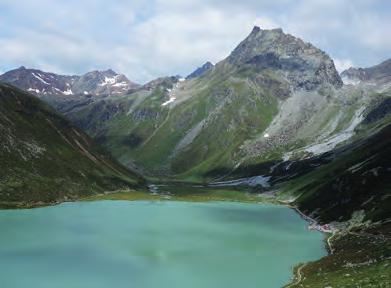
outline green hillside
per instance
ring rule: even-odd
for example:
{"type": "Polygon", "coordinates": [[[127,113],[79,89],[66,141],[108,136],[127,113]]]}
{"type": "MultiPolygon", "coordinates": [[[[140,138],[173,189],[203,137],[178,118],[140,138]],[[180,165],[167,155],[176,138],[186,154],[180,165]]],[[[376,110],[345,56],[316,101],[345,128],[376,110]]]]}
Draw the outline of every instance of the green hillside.
{"type": "Polygon", "coordinates": [[[391,125],[379,125],[380,130],[367,138],[359,140],[336,151],[332,161],[287,183],[281,183],[280,197],[284,199],[294,199],[292,204],[321,223],[330,223],[335,231],[328,241],[330,251],[329,255],[317,261],[298,267],[295,282],[287,287],[359,287],[387,287],[391,285],[390,267],[391,263],[391,172],[390,168],[391,158],[391,125]]]}
{"type": "Polygon", "coordinates": [[[24,206],[37,205],[44,203],[68,200],[84,196],[127,187],[136,187],[142,183],[142,178],[129,171],[119,164],[100,148],[94,144],[89,137],[38,99],[14,87],[4,84],[0,84],[0,161],[1,165],[0,178],[0,206],[24,206]]]}

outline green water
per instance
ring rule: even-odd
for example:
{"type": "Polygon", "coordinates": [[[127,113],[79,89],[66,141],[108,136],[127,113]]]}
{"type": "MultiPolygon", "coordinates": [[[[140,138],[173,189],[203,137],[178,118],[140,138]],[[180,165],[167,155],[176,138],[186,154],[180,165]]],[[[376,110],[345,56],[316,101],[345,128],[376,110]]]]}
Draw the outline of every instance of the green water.
{"type": "Polygon", "coordinates": [[[68,203],[57,206],[27,210],[0,210],[0,288],[24,287],[35,288],[137,288],[162,287],[179,288],[258,287],[263,288],[280,287],[292,277],[292,268],[296,263],[317,259],[325,255],[323,235],[317,232],[307,230],[307,224],[292,210],[282,206],[221,202],[199,203],[184,202],[110,201],[68,203]]]}

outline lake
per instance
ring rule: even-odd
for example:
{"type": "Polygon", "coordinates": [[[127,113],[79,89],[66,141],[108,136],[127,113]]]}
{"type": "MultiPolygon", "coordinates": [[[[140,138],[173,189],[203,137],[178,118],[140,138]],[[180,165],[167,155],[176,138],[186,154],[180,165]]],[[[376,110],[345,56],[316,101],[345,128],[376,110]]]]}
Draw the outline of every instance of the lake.
{"type": "Polygon", "coordinates": [[[0,210],[0,288],[109,288],[138,288],[167,287],[174,288],[263,287],[267,288],[280,287],[291,279],[293,266],[299,263],[318,259],[325,255],[324,236],[316,231],[308,231],[306,222],[296,213],[287,207],[267,204],[252,204],[232,202],[208,202],[204,203],[165,201],[98,201],[67,203],[50,207],[20,210],[0,210]]]}

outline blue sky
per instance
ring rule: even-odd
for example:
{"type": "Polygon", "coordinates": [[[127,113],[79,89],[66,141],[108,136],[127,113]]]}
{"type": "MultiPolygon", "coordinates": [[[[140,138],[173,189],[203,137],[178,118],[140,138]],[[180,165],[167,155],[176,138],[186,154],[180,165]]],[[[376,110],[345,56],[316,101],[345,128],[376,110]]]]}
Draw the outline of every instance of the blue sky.
{"type": "Polygon", "coordinates": [[[218,62],[228,55],[241,40],[249,34],[253,26],[257,25],[264,29],[280,27],[286,32],[312,43],[328,53],[334,60],[339,70],[353,66],[365,67],[373,65],[391,57],[391,0],[275,0],[271,1],[253,0],[131,0],[0,0],[0,73],[23,65],[57,73],[72,74],[81,74],[91,70],[111,68],[128,76],[131,80],[142,83],[160,76],[181,74],[185,75],[206,61],[218,62]]]}

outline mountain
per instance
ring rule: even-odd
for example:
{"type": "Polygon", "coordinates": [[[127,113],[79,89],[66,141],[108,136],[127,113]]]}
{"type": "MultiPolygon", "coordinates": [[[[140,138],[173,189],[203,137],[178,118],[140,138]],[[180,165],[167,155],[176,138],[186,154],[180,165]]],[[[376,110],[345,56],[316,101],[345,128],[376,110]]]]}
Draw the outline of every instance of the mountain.
{"type": "Polygon", "coordinates": [[[199,67],[194,71],[186,77],[186,79],[190,79],[198,77],[202,75],[206,72],[212,69],[213,69],[214,65],[210,62],[209,61],[205,63],[200,67],[199,67]]]}
{"type": "Polygon", "coordinates": [[[354,68],[352,67],[342,72],[341,76],[343,80],[346,84],[350,84],[369,83],[380,85],[382,84],[386,84],[391,82],[391,59],[388,59],[377,65],[372,67],[366,68],[354,68]]]}
{"type": "Polygon", "coordinates": [[[336,70],[333,62],[327,54],[309,43],[306,43],[300,39],[288,34],[283,33],[282,29],[263,30],[255,26],[249,36],[236,47],[226,61],[237,67],[244,66],[249,66],[257,71],[268,70],[272,70],[296,89],[303,88],[306,90],[312,90],[322,84],[328,83],[337,88],[342,87],[342,82],[336,70]]]}
{"type": "Polygon", "coordinates": [[[92,102],[93,98],[121,95],[140,86],[132,82],[123,75],[117,73],[110,69],[105,71],[95,71],[89,72],[81,76],[73,76],[59,75],[52,73],[45,72],[35,69],[27,69],[23,66],[17,69],[9,71],[0,76],[0,82],[8,83],[33,94],[39,97],[61,111],[65,110],[69,107],[71,107],[76,103],[82,101],[92,102]]]}
{"type": "Polygon", "coordinates": [[[95,71],[89,72],[81,76],[68,76],[45,72],[34,69],[27,69],[23,66],[17,69],[9,71],[0,76],[0,81],[13,85],[21,89],[32,93],[39,96],[48,95],[65,96],[82,94],[83,95],[113,95],[122,94],[132,89],[139,87],[139,85],[132,82],[122,74],[118,74],[111,69],[104,71],[95,71]]]}
{"type": "Polygon", "coordinates": [[[114,160],[91,140],[88,136],[58,114],[37,98],[8,84],[0,84],[0,161],[1,165],[0,186],[0,206],[32,206],[41,204],[74,199],[79,197],[127,187],[136,187],[143,182],[142,178],[126,169],[114,160]]]}
{"type": "MultiPolygon", "coordinates": [[[[279,29],[265,30],[255,26],[250,34],[224,59],[212,67],[206,64],[185,79],[175,76],[158,78],[148,83],[117,94],[108,94],[105,85],[112,86],[123,81],[114,71],[88,73],[83,76],[65,76],[63,91],[71,82],[73,91],[90,91],[95,95],[60,95],[56,97],[39,93],[39,97],[53,106],[73,123],[69,122],[54,112],[39,100],[9,85],[1,85],[0,128],[0,161],[5,164],[0,177],[0,200],[4,205],[21,202],[29,203],[58,201],[127,186],[142,185],[143,179],[125,169],[100,150],[82,130],[104,147],[120,162],[129,168],[134,168],[151,181],[178,182],[186,188],[185,182],[204,184],[210,187],[244,185],[253,187],[245,191],[259,193],[267,191],[275,200],[299,210],[318,229],[333,233],[327,240],[330,251],[328,256],[297,268],[298,280],[287,287],[352,287],[375,287],[379,283],[390,283],[389,269],[391,253],[390,196],[391,148],[391,73],[390,60],[369,68],[349,69],[338,75],[332,60],[326,53],[312,45],[279,29]]],[[[35,76],[20,69],[22,74],[14,84],[29,79],[23,89],[37,89],[41,92],[44,86],[29,86],[34,80],[41,84],[50,80],[34,71],[35,76]]]]}
{"type": "Polygon", "coordinates": [[[7,72],[0,76],[0,81],[2,82],[11,84],[21,89],[40,96],[45,94],[60,95],[66,96],[67,95],[73,95],[72,85],[77,78],[77,76],[67,76],[59,75],[52,73],[43,72],[39,70],[33,69],[26,69],[23,65],[20,68],[13,70],[7,72]]]}
{"type": "Polygon", "coordinates": [[[79,77],[73,84],[74,89],[76,93],[80,94],[103,95],[115,95],[127,93],[128,91],[139,87],[139,85],[132,82],[123,74],[118,74],[110,69],[105,71],[95,71],[89,72],[79,77]]]}
{"type": "Polygon", "coordinates": [[[145,173],[165,175],[179,179],[208,181],[228,176],[236,169],[258,163],[270,162],[322,153],[333,148],[354,135],[353,131],[362,119],[365,107],[379,99],[380,95],[372,97],[371,92],[355,90],[345,87],[330,57],[324,52],[294,36],[284,33],[281,29],[265,30],[255,26],[250,35],[239,44],[227,58],[217,64],[204,75],[183,81],[175,78],[144,87],[124,96],[97,101],[80,109],[70,110],[65,114],[75,123],[94,137],[125,165],[142,169],[145,173]]]}

